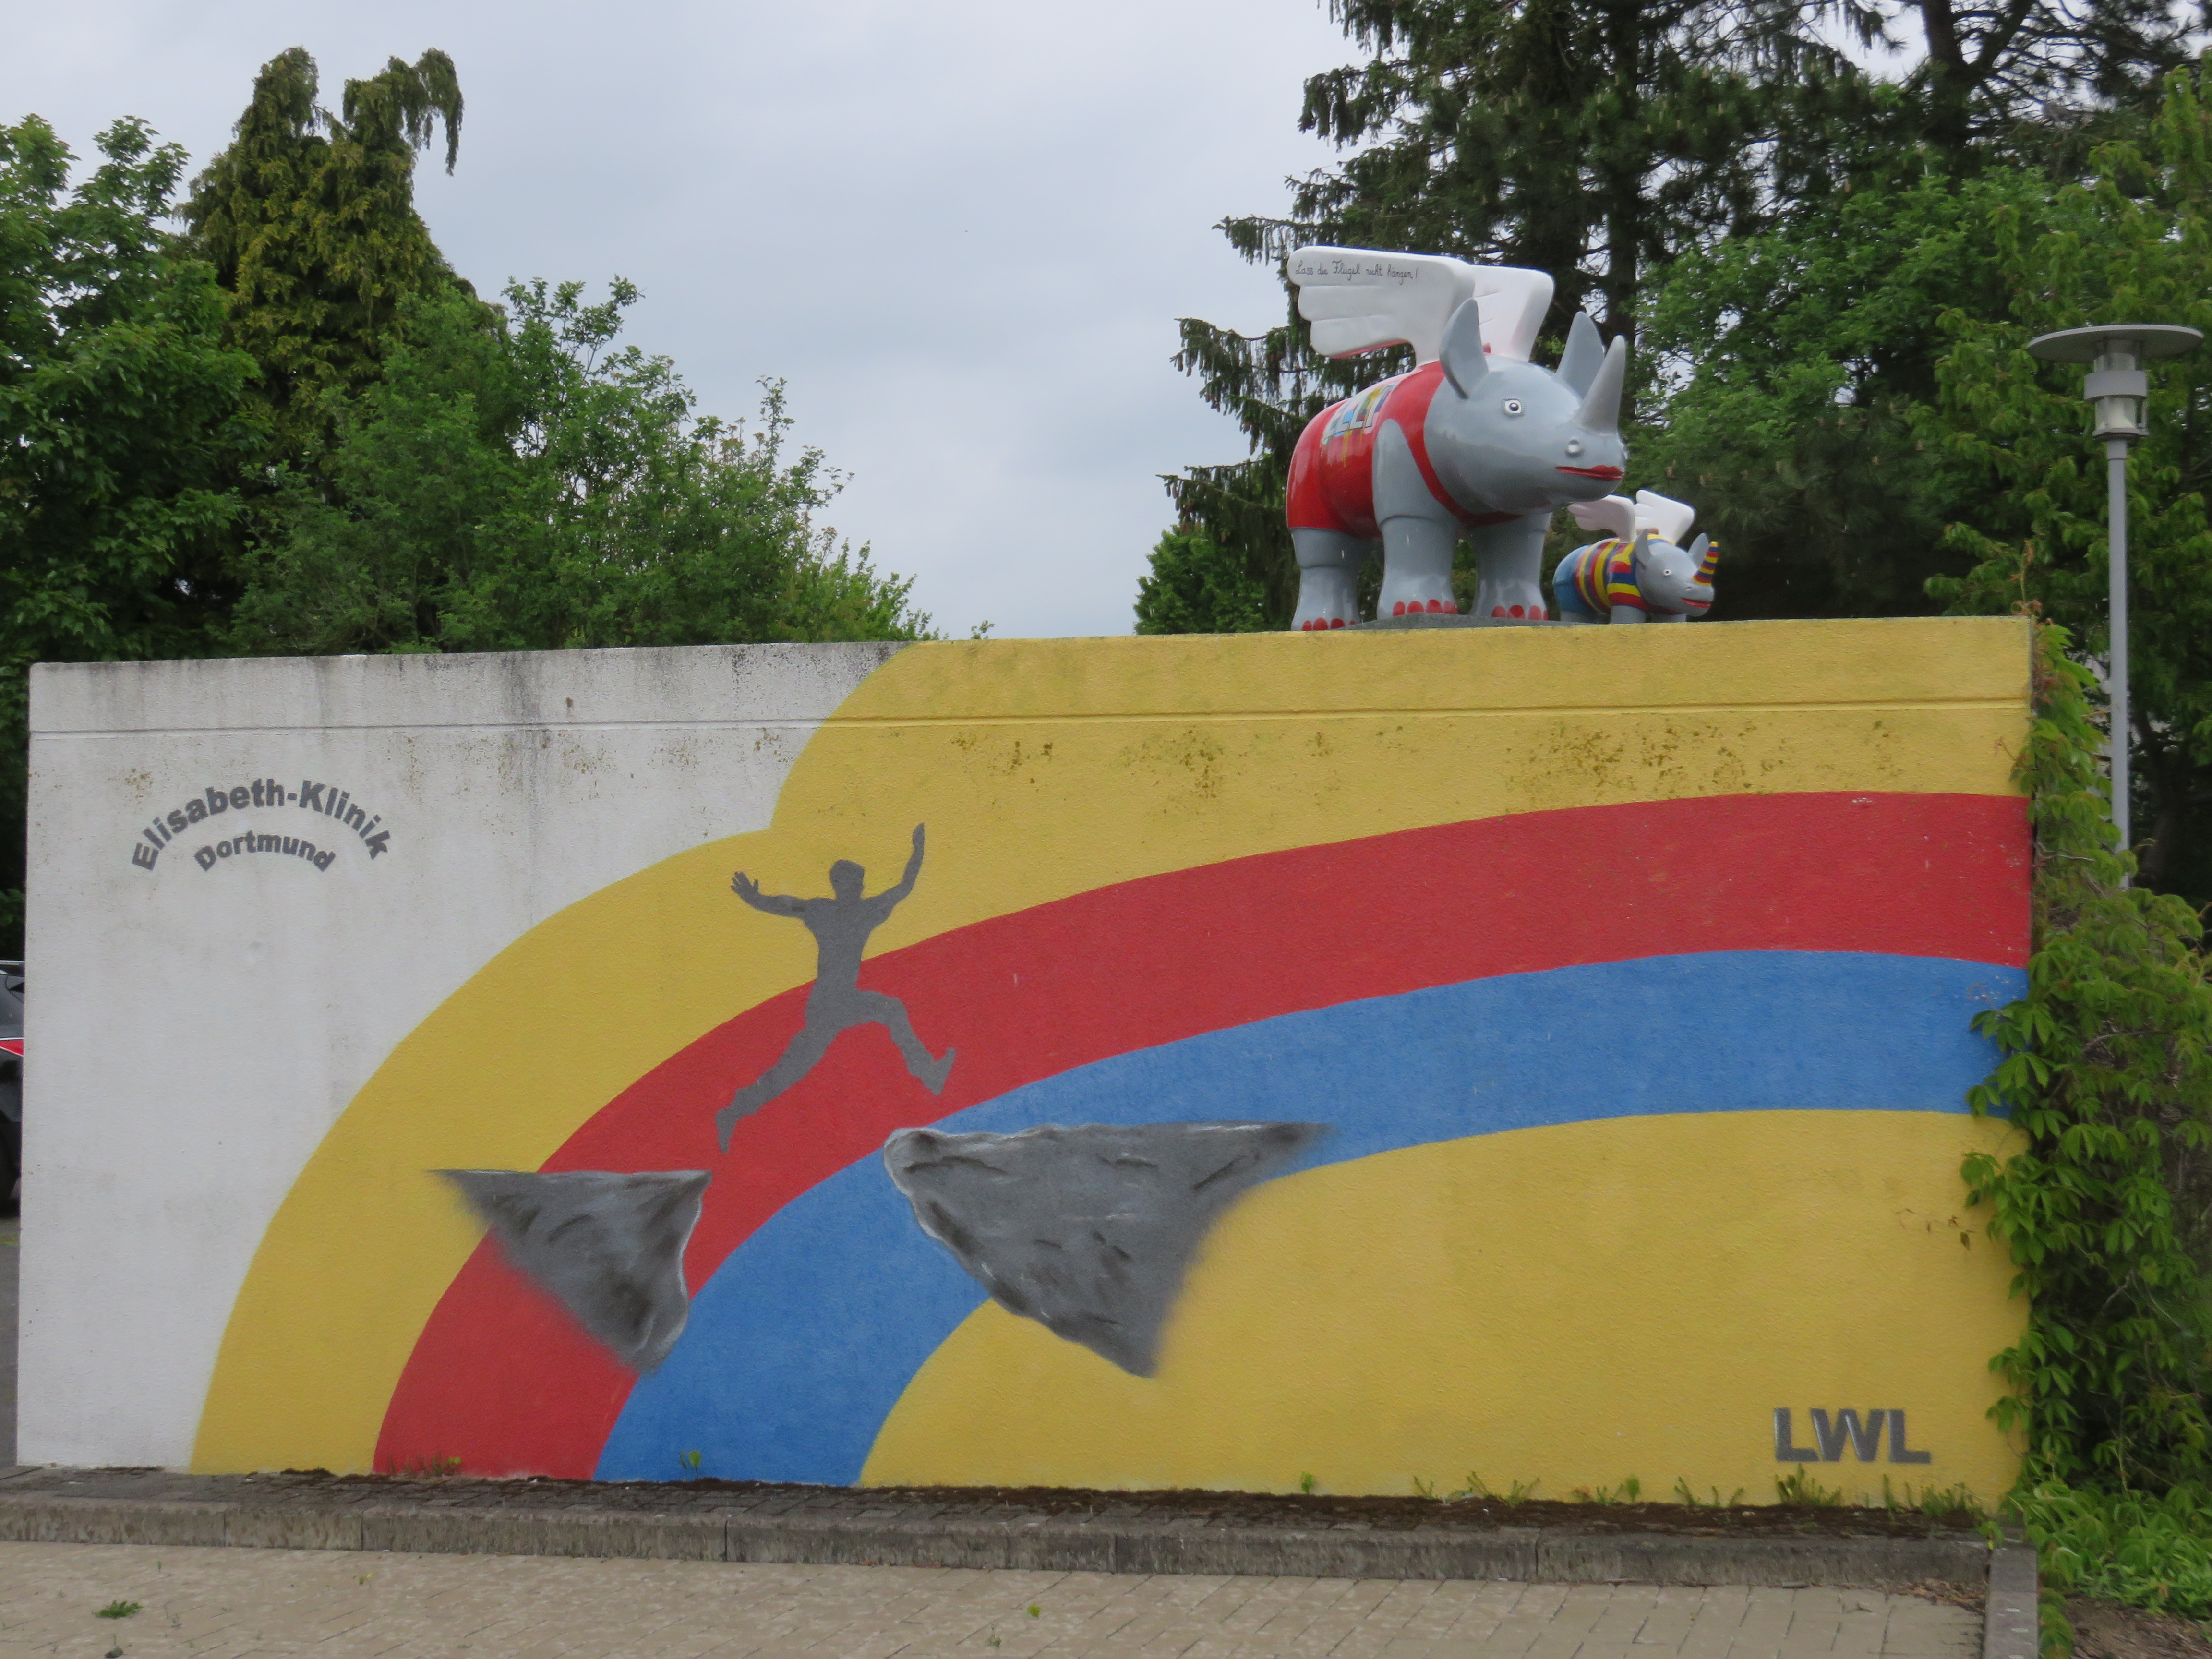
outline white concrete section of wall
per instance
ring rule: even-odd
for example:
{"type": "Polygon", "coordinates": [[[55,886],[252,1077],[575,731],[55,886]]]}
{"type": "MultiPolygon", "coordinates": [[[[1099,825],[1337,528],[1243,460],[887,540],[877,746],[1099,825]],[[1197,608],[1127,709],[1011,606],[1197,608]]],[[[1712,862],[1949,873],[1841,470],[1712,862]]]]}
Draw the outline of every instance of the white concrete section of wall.
{"type": "Polygon", "coordinates": [[[767,826],[787,768],[817,725],[896,647],[848,645],[40,666],[33,672],[31,756],[26,1197],[19,1455],[25,1462],[179,1467],[187,1462],[226,1318],[269,1219],[321,1138],[388,1050],[499,950],[536,923],[608,884],[703,842],[767,826]],[[286,799],[210,813],[155,854],[142,832],[170,812],[258,780],[276,780],[286,799]],[[195,854],[250,832],[309,841],[334,854],[325,869],[283,852],[240,853],[204,867],[195,854]],[[315,785],[374,816],[383,848],[298,799],[315,785]]]}

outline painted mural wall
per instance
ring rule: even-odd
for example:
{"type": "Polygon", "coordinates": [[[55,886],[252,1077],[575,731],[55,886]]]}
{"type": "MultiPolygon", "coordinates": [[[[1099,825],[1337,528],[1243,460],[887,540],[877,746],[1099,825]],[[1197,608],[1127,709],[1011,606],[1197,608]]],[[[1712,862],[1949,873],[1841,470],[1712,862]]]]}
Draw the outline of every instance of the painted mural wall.
{"type": "Polygon", "coordinates": [[[2010,619],[795,647],[40,669],[36,674],[22,1449],[41,1462],[821,1481],[1407,1491],[1641,1485],[1764,1501],[1793,1472],[1845,1490],[2009,1484],[2017,1451],[1990,1425],[1988,1358],[2021,1328],[2008,1265],[1963,1207],[1960,1160],[2004,1135],[1963,1105],[1992,1058],[1966,1022],[2020,992],[2028,937],[2026,813],[2007,776],[2027,720],[2027,635],[2010,619]]]}

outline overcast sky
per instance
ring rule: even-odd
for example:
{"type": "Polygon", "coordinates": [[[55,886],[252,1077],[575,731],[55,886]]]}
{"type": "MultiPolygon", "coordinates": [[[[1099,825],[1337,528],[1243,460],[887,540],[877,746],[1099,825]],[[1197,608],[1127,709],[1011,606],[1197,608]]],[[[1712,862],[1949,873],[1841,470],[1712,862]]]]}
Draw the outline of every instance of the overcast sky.
{"type": "Polygon", "coordinates": [[[81,154],[114,117],[140,115],[203,162],[227,140],[260,63],[295,43],[313,54],[333,107],[346,80],[437,46],[456,60],[467,107],[455,175],[424,156],[417,204],[454,266],[489,294],[510,277],[631,278],[645,291],[629,337],[677,361],[709,413],[750,414],[761,376],[786,378],[798,434],[851,477],[830,519],[885,568],[917,576],[917,600],[956,636],[988,618],[1000,635],[1127,633],[1137,577],[1170,511],[1156,474],[1242,456],[1243,441],[1169,364],[1181,314],[1257,330],[1281,315],[1273,276],[1241,263],[1211,227],[1226,214],[1282,210],[1285,176],[1327,162],[1330,151],[1295,130],[1303,77],[1355,56],[1316,0],[1118,0],[1109,4],[727,0],[336,4],[319,0],[0,0],[0,118],[43,114],[81,154]]]}

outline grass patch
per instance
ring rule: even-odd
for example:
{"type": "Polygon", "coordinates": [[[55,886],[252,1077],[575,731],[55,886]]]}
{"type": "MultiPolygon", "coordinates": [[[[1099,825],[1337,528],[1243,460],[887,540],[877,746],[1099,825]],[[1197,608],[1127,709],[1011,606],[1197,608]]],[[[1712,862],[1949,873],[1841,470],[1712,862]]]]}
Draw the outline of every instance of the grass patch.
{"type": "Polygon", "coordinates": [[[1599,1486],[1573,1488],[1572,1496],[1575,1502],[1605,1505],[1635,1504],[1640,1500],[1641,1486],[1639,1478],[1632,1474],[1625,1477],[1618,1487],[1599,1486]]]}
{"type": "Polygon", "coordinates": [[[1840,1490],[1824,1487],[1806,1471],[1799,1469],[1784,1478],[1778,1478],[1775,1482],[1778,1504],[1813,1507],[1843,1507],[1844,1496],[1840,1490]]]}

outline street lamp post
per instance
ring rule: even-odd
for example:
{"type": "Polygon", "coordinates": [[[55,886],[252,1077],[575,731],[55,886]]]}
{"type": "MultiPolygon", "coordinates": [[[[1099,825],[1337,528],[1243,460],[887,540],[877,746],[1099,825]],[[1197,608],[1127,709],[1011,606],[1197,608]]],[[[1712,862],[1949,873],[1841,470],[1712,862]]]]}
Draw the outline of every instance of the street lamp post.
{"type": "Polygon", "coordinates": [[[2027,351],[2042,360],[2087,364],[2085,394],[2096,412],[2092,436],[2105,440],[2108,476],[2110,648],[2108,674],[2111,807],[2122,852],[2130,847],[2127,529],[2127,463],[2130,442],[2148,434],[2144,421],[2148,379],[2142,362],[2190,351],[2203,343],[2203,334],[2195,328],[2169,325],[2136,324],[2080,327],[2045,334],[2029,342],[2027,351]]]}

